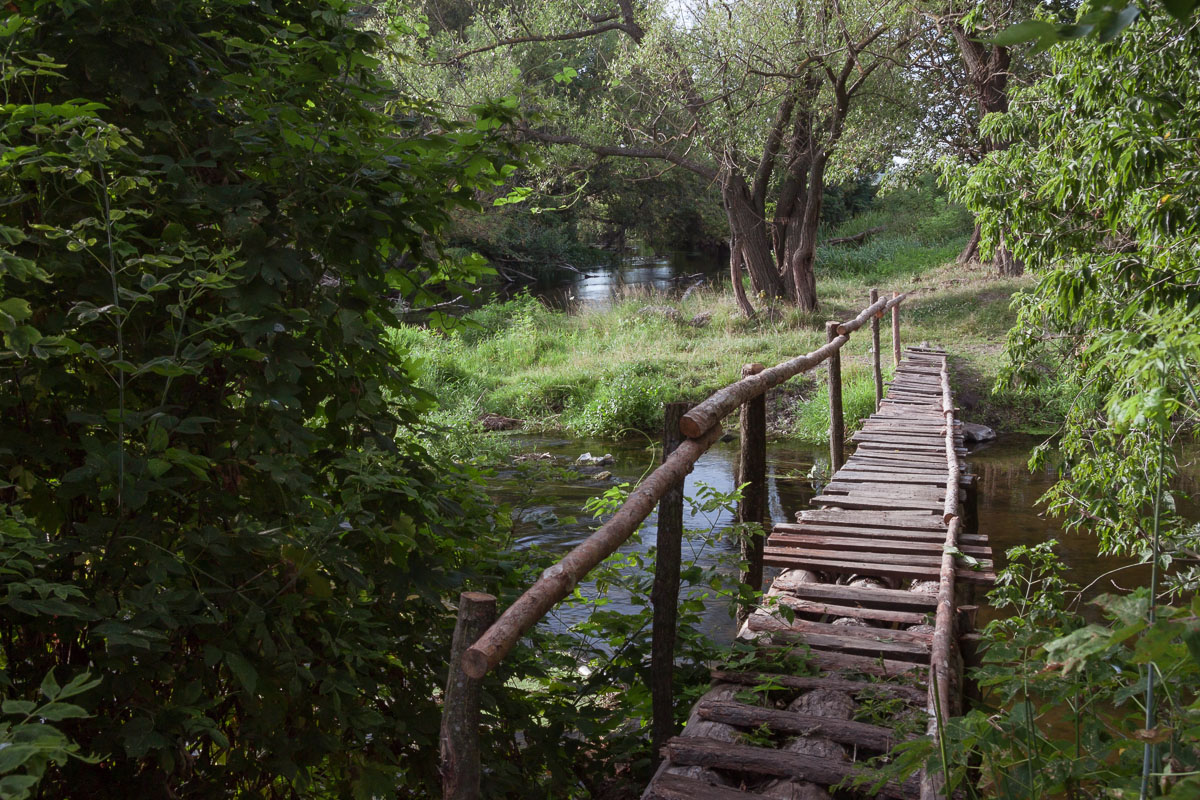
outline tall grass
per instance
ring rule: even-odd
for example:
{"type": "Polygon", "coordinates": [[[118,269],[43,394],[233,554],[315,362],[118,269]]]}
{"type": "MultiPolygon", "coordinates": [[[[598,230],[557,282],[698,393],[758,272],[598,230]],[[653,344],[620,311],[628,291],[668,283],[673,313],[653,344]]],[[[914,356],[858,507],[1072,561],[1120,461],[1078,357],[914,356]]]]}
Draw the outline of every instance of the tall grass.
{"type": "MultiPolygon", "coordinates": [[[[965,387],[980,398],[982,411],[975,417],[1014,429],[1041,429],[1057,414],[1058,398],[1012,394],[988,395],[999,364],[1003,339],[1014,318],[1009,305],[1011,293],[1028,282],[1024,279],[993,279],[977,267],[958,267],[951,262],[967,237],[970,219],[925,190],[910,190],[881,209],[857,216],[829,235],[848,235],[885,224],[888,229],[861,246],[822,247],[818,264],[818,294],[823,305],[818,313],[801,313],[787,305],[757,298],[758,317],[743,319],[725,286],[693,292],[685,302],[645,289],[629,289],[608,308],[569,314],[551,310],[529,295],[485,306],[468,315],[463,326],[447,334],[404,325],[391,334],[398,351],[404,353],[420,388],[436,398],[439,409],[432,418],[450,428],[469,431],[483,413],[525,420],[527,429],[558,430],[577,435],[613,437],[632,430],[657,430],[664,401],[698,401],[739,376],[743,364],[756,362],[772,365],[818,347],[825,342],[824,320],[849,318],[867,304],[869,288],[910,292],[902,311],[902,341],[907,344],[929,341],[947,346],[965,387]],[[696,315],[708,316],[702,328],[687,324],[696,315]],[[674,318],[659,313],[664,307],[676,310],[674,318]],[[1023,411],[1035,407],[1030,425],[1023,411]]],[[[844,407],[851,426],[873,410],[873,386],[869,370],[869,336],[859,332],[843,349],[844,407]]],[[[803,397],[791,435],[814,443],[826,440],[828,425],[827,390],[801,378],[789,396],[803,397]]],[[[890,368],[890,335],[885,324],[883,349],[890,368]]]]}

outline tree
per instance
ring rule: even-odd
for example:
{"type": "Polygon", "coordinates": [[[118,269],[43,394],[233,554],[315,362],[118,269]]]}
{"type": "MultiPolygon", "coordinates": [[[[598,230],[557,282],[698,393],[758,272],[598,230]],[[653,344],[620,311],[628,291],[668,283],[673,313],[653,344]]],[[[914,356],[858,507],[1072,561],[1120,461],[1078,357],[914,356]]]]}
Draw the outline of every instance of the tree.
{"type": "Polygon", "coordinates": [[[475,280],[474,268],[438,258],[436,237],[453,207],[473,205],[473,192],[509,168],[510,151],[490,131],[508,119],[501,107],[475,108],[478,129],[460,130],[418,100],[397,94],[377,75],[382,37],[355,28],[345,3],[303,0],[268,3],[31,0],[3,21],[5,105],[0,110],[0,494],[0,610],[5,712],[35,698],[43,676],[55,670],[62,683],[87,671],[98,683],[73,699],[89,717],[61,723],[80,749],[101,762],[69,761],[46,774],[42,797],[374,796],[437,781],[435,691],[442,684],[449,618],[442,597],[473,574],[492,537],[490,508],[462,471],[432,462],[419,441],[426,398],[412,383],[413,364],[384,337],[396,298],[421,304],[438,283],[475,280]]]}
{"type": "MultiPolygon", "coordinates": [[[[1095,736],[1102,771],[1072,775],[1074,790],[1104,787],[1146,797],[1160,792],[1176,798],[1196,795],[1196,641],[1200,641],[1195,606],[1168,602],[1169,592],[1193,592],[1200,576],[1193,564],[1199,531],[1178,515],[1172,486],[1179,467],[1175,444],[1195,426],[1200,407],[1196,376],[1200,373],[1200,185],[1200,160],[1193,136],[1200,127],[1200,26],[1184,13],[1184,23],[1153,11],[1109,36],[1081,37],[1055,47],[1046,77],[1012,95],[1009,112],[984,119],[983,133],[1012,143],[958,175],[958,191],[980,220],[984,244],[1010,232],[1013,253],[1040,276],[1036,288],[1018,297],[1019,318],[1008,344],[1014,380],[1043,380],[1043,356],[1074,391],[1074,402],[1056,444],[1063,476],[1046,498],[1069,530],[1096,534],[1100,552],[1123,554],[1150,566],[1150,581],[1129,596],[1102,598],[1108,624],[1084,625],[1045,645],[1045,674],[1064,677],[1080,672],[1105,676],[1086,690],[1116,706],[1115,719],[1095,736]],[[1141,695],[1143,707],[1128,709],[1129,698],[1141,695]]],[[[1049,793],[1063,773],[1035,767],[1036,749],[1030,749],[1028,775],[1049,793]]],[[[1062,754],[1072,748],[1043,729],[1041,740],[1062,754]]],[[[1081,21],[1108,8],[1086,5],[1079,12],[1081,21]]],[[[1047,445],[1033,463],[1043,463],[1053,453],[1047,445]]]]}
{"type": "MultiPolygon", "coordinates": [[[[735,288],[744,265],[755,291],[767,297],[789,297],[803,309],[817,308],[813,266],[824,186],[830,177],[879,160],[904,134],[916,113],[900,102],[906,90],[898,76],[907,57],[914,21],[900,5],[830,2],[796,5],[762,0],[736,5],[702,2],[686,9],[620,4],[581,8],[561,4],[513,5],[479,14],[462,38],[432,35],[421,52],[409,53],[406,64],[420,60],[428,71],[403,66],[397,70],[403,80],[426,81],[468,98],[482,90],[507,92],[518,98],[523,118],[520,131],[534,141],[584,150],[600,157],[623,157],[666,164],[694,173],[719,189],[729,227],[735,288]],[[877,112],[881,104],[893,112],[887,120],[877,112]],[[606,90],[589,92],[579,87],[599,84],[606,90]]],[[[740,297],[743,310],[753,313],[747,298],[740,297]]]]}
{"type": "MultiPolygon", "coordinates": [[[[958,69],[951,68],[945,60],[927,66],[937,73],[942,73],[942,80],[964,95],[963,100],[974,105],[973,113],[963,115],[958,121],[959,126],[968,128],[967,143],[959,143],[951,157],[975,163],[989,152],[1007,146],[1007,141],[980,134],[979,123],[987,114],[1007,112],[1013,66],[1012,47],[997,41],[995,36],[1027,9],[1012,0],[988,3],[952,4],[930,15],[938,29],[950,32],[960,64],[958,69]]],[[[1013,257],[1002,236],[997,242],[992,255],[992,262],[1001,275],[1021,275],[1024,266],[1013,257]]],[[[978,223],[957,261],[962,264],[978,260],[981,231],[978,223]]]]}

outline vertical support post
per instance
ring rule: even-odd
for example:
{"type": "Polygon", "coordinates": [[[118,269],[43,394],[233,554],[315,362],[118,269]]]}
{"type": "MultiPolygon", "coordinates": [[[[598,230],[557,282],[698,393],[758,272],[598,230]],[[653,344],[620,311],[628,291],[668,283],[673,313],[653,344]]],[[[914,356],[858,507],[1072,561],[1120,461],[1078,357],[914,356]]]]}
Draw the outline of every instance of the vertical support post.
{"type": "MultiPolygon", "coordinates": [[[[880,340],[880,319],[882,312],[874,315],[871,320],[872,350],[872,358],[875,393],[875,410],[880,411],[883,395],[883,385],[881,367],[880,340]]],[[[879,299],[878,289],[872,288],[869,297],[870,305],[874,305],[879,299]]]]}
{"type": "MultiPolygon", "coordinates": [[[[750,523],[755,526],[742,535],[741,542],[741,556],[747,567],[740,580],[756,592],[761,592],[763,585],[763,566],[768,495],[766,477],[766,392],[742,404],[740,415],[740,441],[738,482],[746,485],[737,509],[737,520],[741,523],[750,523]]],[[[743,378],[760,373],[765,369],[764,365],[755,363],[742,366],[741,374],[743,378]]],[[[744,605],[738,612],[738,620],[744,620],[752,610],[744,605]]]]}
{"type": "Polygon", "coordinates": [[[463,653],[483,634],[496,618],[496,598],[484,593],[464,592],[460,594],[457,621],[452,641],[449,670],[444,698],[440,734],[440,770],[442,775],[444,800],[479,800],[481,770],[479,744],[480,710],[480,680],[470,678],[462,668],[463,653]]]}
{"type": "MultiPolygon", "coordinates": [[[[829,434],[830,444],[831,476],[844,466],[844,447],[845,433],[842,400],[841,369],[840,349],[832,354],[828,360],[828,371],[830,422],[829,434]]],[[[832,321],[826,323],[827,341],[833,341],[838,335],[838,322],[832,321]]]]}
{"type": "MultiPolygon", "coordinates": [[[[898,367],[900,363],[901,359],[900,328],[900,320],[899,316],[900,308],[900,303],[897,303],[892,306],[891,313],[894,366],[898,367]]],[[[893,300],[899,296],[899,292],[893,292],[893,300]]]]}
{"type": "MultiPolygon", "coordinates": [[[[674,734],[673,703],[673,676],[680,580],[684,489],[682,479],[664,494],[659,503],[655,563],[655,575],[651,592],[651,602],[653,607],[650,685],[652,700],[652,752],[658,760],[660,747],[674,734]]],[[[690,407],[689,403],[678,402],[664,404],[663,461],[684,441],[680,430],[680,420],[690,407]]]]}
{"type": "Polygon", "coordinates": [[[978,534],[978,499],[979,495],[978,484],[979,479],[977,475],[970,474],[966,476],[969,480],[965,488],[965,493],[963,513],[965,532],[969,534],[978,534]]]}

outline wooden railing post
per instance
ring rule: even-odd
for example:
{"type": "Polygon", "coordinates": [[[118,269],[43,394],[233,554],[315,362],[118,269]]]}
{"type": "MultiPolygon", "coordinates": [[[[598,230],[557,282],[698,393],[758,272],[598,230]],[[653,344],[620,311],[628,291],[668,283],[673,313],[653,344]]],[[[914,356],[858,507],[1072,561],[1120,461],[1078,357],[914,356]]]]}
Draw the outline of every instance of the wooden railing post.
{"type": "Polygon", "coordinates": [[[458,616],[452,642],[448,677],[444,696],[440,735],[440,765],[444,800],[478,800],[480,796],[480,776],[481,770],[479,744],[480,710],[480,681],[469,677],[462,668],[463,654],[496,619],[496,598],[484,593],[462,592],[459,599],[458,616]]]}
{"type": "MultiPolygon", "coordinates": [[[[745,485],[737,511],[737,522],[754,524],[741,536],[741,558],[748,566],[741,576],[741,581],[755,592],[761,592],[763,581],[763,566],[767,501],[766,462],[766,393],[764,392],[742,404],[740,416],[740,440],[738,482],[745,485]]],[[[742,367],[742,378],[760,373],[765,367],[761,364],[749,364],[742,367]]],[[[744,620],[751,611],[747,606],[739,608],[739,619],[744,620]]]]}
{"type": "MultiPolygon", "coordinates": [[[[892,335],[894,366],[899,367],[901,359],[900,328],[900,303],[895,303],[892,307],[892,335]]],[[[893,292],[893,300],[899,296],[898,292],[893,292]]]]}
{"type": "MultiPolygon", "coordinates": [[[[872,317],[871,322],[872,348],[872,358],[875,393],[875,409],[878,413],[881,406],[883,395],[883,385],[881,367],[880,340],[880,319],[882,312],[872,317]]],[[[872,288],[869,295],[870,305],[874,305],[879,299],[878,289],[872,288]]]]}
{"type": "MultiPolygon", "coordinates": [[[[673,702],[673,672],[676,640],[683,526],[684,481],[682,477],[666,491],[659,501],[654,580],[651,592],[651,602],[653,607],[650,685],[652,700],[652,752],[657,760],[660,747],[674,735],[673,702]]],[[[679,428],[681,419],[691,406],[687,403],[677,402],[664,404],[663,461],[684,441],[679,428]]]]}
{"type": "MultiPolygon", "coordinates": [[[[829,430],[830,444],[831,475],[840,470],[844,463],[844,446],[845,434],[842,401],[841,368],[840,347],[830,355],[828,362],[829,401],[830,413],[830,426],[829,430]]],[[[826,322],[827,340],[831,342],[838,336],[838,322],[826,322]]]]}

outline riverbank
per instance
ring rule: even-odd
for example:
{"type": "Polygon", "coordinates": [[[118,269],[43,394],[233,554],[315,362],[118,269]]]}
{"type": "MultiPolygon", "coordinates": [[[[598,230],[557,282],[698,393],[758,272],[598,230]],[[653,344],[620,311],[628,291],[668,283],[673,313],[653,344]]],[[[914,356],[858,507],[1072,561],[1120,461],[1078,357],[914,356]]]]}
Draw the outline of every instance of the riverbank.
{"type": "MultiPolygon", "coordinates": [[[[910,294],[902,309],[902,342],[939,342],[951,350],[955,386],[965,418],[1006,432],[1043,433],[1054,428],[1062,404],[1050,388],[1037,395],[991,390],[1002,362],[1003,341],[1015,318],[1009,302],[1013,293],[1030,285],[1031,278],[995,278],[978,266],[963,267],[950,262],[901,274],[826,278],[817,283],[823,307],[813,315],[759,301],[760,313],[752,321],[741,317],[727,284],[674,297],[656,292],[629,292],[607,308],[567,313],[551,310],[531,296],[489,305],[469,314],[468,323],[449,334],[409,325],[395,331],[396,343],[413,355],[419,385],[438,399],[437,421],[455,429],[493,427],[611,438],[658,431],[664,401],[697,401],[738,377],[743,364],[755,362],[771,365],[818,347],[824,340],[824,320],[850,318],[867,303],[869,287],[910,294]]],[[[826,436],[828,411],[822,371],[792,379],[773,394],[770,413],[772,436],[819,443],[826,436]]],[[[869,363],[870,336],[857,334],[843,351],[844,399],[848,420],[858,420],[872,411],[873,391],[869,363]]],[[[886,357],[891,345],[886,330],[883,345],[886,357]]]]}

